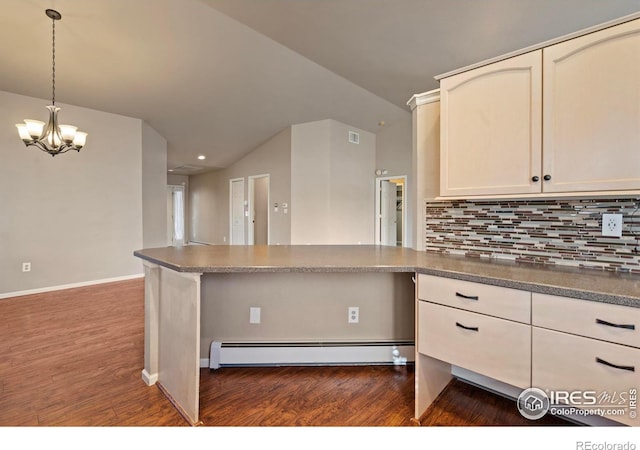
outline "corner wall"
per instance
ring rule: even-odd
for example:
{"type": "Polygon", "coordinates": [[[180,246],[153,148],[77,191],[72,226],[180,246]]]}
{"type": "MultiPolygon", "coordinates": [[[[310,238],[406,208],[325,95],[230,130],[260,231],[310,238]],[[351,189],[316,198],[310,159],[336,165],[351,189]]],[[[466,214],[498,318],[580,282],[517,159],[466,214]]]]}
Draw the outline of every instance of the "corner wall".
{"type": "Polygon", "coordinates": [[[415,177],[412,168],[412,116],[407,114],[406,118],[383,128],[376,135],[376,160],[375,169],[387,170],[387,177],[398,176],[407,176],[407,184],[404,188],[406,202],[403,206],[406,210],[406,226],[405,247],[414,247],[415,243],[414,231],[412,225],[417,212],[422,213],[422,208],[416,210],[414,199],[414,191],[412,187],[415,182],[415,177]]]}
{"type": "MultiPolygon", "coordinates": [[[[150,181],[145,197],[152,200],[155,194],[165,197],[166,193],[154,191],[161,183],[158,178],[159,162],[155,161],[152,179],[143,176],[143,126],[141,120],[84,108],[62,104],[60,115],[65,122],[74,124],[88,133],[87,145],[80,153],[72,152],[52,157],[34,147],[24,147],[13,124],[20,123],[26,118],[46,119],[46,100],[0,91],[0,153],[2,160],[0,167],[0,298],[27,291],[143,274],[140,261],[132,252],[143,247],[143,185],[150,181]],[[31,262],[31,272],[22,273],[22,262],[31,262]]],[[[162,160],[162,147],[155,153],[150,139],[146,151],[162,160]]],[[[150,241],[154,241],[156,233],[151,223],[146,223],[150,241]]],[[[155,202],[148,212],[151,221],[155,202]]]]}
{"type": "Polygon", "coordinates": [[[166,202],[167,170],[167,141],[159,133],[146,123],[142,122],[142,190],[143,232],[143,248],[162,247],[166,245],[167,225],[167,206],[166,202]]]}
{"type": "Polygon", "coordinates": [[[325,120],[292,126],[291,165],[291,244],[372,244],[374,240],[374,193],[376,146],[376,136],[372,133],[349,126],[333,120],[325,120]],[[348,143],[348,131],[354,131],[360,134],[360,144],[348,143]]]}
{"type": "MultiPolygon", "coordinates": [[[[194,242],[209,244],[229,244],[229,180],[233,178],[243,178],[245,182],[245,200],[248,200],[248,177],[254,175],[270,174],[270,203],[289,203],[291,196],[291,129],[287,128],[274,136],[237,162],[225,169],[191,176],[189,182],[190,218],[190,239],[194,242]]],[[[284,245],[290,243],[290,213],[284,214],[283,209],[279,208],[277,213],[271,208],[270,242],[275,245],[279,244],[284,245]]],[[[246,241],[246,222],[245,218],[245,243],[246,241]]]]}

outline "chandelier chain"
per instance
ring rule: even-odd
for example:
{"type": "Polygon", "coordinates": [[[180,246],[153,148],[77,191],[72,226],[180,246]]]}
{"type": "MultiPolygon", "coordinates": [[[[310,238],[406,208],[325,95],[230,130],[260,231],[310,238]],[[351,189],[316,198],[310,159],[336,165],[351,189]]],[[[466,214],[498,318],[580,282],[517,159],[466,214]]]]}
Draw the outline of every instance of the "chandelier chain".
{"type": "Polygon", "coordinates": [[[55,23],[56,19],[52,19],[52,104],[55,105],[55,23]]]}

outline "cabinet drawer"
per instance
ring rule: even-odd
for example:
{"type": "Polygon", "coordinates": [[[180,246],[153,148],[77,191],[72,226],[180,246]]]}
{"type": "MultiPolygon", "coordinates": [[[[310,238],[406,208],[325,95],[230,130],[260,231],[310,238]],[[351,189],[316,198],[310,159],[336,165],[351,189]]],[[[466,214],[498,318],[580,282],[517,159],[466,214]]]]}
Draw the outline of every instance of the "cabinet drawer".
{"type": "MultiPolygon", "coordinates": [[[[598,397],[602,392],[616,397],[616,405],[622,392],[628,397],[629,389],[640,389],[640,350],[633,348],[564,333],[533,327],[532,334],[532,386],[545,390],[581,391],[595,391],[598,397]],[[609,366],[605,362],[620,366],[633,367],[635,371],[626,370],[609,366]],[[597,362],[599,358],[602,362],[597,362]]],[[[640,425],[640,421],[632,419],[627,413],[620,416],[609,416],[613,420],[631,425],[640,425]]],[[[599,406],[606,407],[606,403],[598,402],[599,406]]]]}
{"type": "Polygon", "coordinates": [[[532,297],[532,324],[541,327],[632,346],[640,348],[640,308],[636,308],[549,295],[534,293],[532,297]]]}
{"type": "Polygon", "coordinates": [[[422,274],[418,275],[418,299],[471,311],[525,323],[530,323],[530,302],[531,296],[530,292],[478,283],[439,277],[422,274]]]}
{"type": "Polygon", "coordinates": [[[420,301],[418,307],[419,320],[418,335],[418,352],[490,377],[518,387],[525,388],[530,386],[531,338],[530,326],[518,323],[461,310],[426,302],[420,301]]]}

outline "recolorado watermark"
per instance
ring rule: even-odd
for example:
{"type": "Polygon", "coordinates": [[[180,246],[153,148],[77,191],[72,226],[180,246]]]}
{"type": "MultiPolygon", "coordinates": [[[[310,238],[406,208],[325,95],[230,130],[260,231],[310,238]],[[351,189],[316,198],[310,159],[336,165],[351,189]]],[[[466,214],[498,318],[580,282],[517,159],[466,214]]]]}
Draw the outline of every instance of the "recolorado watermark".
{"type": "MultiPolygon", "coordinates": [[[[537,388],[529,388],[522,391],[517,400],[517,408],[523,416],[531,420],[538,420],[548,413],[555,415],[572,416],[596,416],[612,418],[623,416],[627,416],[632,419],[637,418],[637,388],[631,388],[625,391],[607,392],[599,392],[592,390],[575,390],[571,391],[561,390],[551,390],[547,391],[537,388]]],[[[614,450],[619,447],[580,447],[586,450],[614,450]]]]}
{"type": "Polygon", "coordinates": [[[636,450],[636,444],[628,441],[623,443],[619,442],[603,442],[581,441],[576,441],[576,450],[636,450]]]}

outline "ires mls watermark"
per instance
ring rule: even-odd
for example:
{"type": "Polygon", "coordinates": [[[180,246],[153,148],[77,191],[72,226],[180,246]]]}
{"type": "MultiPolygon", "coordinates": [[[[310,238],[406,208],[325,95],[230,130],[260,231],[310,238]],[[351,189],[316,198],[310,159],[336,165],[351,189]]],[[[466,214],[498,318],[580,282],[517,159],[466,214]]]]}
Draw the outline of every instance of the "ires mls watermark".
{"type": "Polygon", "coordinates": [[[537,388],[528,388],[521,392],[517,400],[517,406],[520,414],[531,420],[538,420],[548,413],[555,415],[572,416],[598,416],[612,418],[628,415],[632,420],[637,417],[637,396],[638,392],[636,388],[631,388],[625,391],[615,392],[599,392],[592,390],[575,390],[571,391],[561,390],[551,390],[547,391],[537,388]]]}

